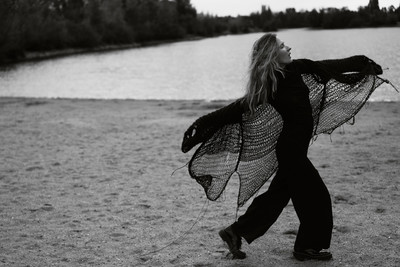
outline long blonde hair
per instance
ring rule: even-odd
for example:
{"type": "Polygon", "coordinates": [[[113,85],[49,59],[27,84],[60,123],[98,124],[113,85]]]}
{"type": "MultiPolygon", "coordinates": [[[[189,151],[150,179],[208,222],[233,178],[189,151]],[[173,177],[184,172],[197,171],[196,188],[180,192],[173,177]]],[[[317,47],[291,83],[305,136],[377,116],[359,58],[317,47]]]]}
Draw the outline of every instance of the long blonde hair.
{"type": "Polygon", "coordinates": [[[276,35],[275,34],[267,33],[260,38],[254,43],[251,55],[251,60],[249,70],[249,77],[246,90],[246,93],[243,99],[248,106],[251,113],[254,113],[257,106],[271,101],[275,96],[277,89],[277,84],[278,80],[276,75],[279,71],[283,76],[283,69],[277,61],[279,48],[276,35]]]}

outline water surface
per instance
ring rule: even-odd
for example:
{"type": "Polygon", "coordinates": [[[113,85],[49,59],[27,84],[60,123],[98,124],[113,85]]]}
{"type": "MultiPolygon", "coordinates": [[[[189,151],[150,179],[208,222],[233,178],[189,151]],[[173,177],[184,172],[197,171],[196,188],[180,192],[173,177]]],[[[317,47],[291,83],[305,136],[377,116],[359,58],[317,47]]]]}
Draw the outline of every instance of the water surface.
{"type": "MultiPolygon", "coordinates": [[[[98,53],[82,54],[42,61],[17,64],[8,69],[0,71],[0,96],[67,98],[126,99],[203,99],[207,100],[226,99],[233,99],[243,95],[247,77],[249,54],[253,43],[262,33],[225,36],[194,41],[188,41],[150,47],[98,53]]],[[[296,29],[279,31],[276,35],[292,48],[292,58],[309,58],[315,60],[331,58],[340,58],[360,54],[367,55],[386,68],[383,77],[388,78],[400,88],[400,28],[379,28],[375,29],[319,30],[296,29]]],[[[370,98],[374,101],[400,101],[400,95],[388,86],[383,84],[370,98]]]]}

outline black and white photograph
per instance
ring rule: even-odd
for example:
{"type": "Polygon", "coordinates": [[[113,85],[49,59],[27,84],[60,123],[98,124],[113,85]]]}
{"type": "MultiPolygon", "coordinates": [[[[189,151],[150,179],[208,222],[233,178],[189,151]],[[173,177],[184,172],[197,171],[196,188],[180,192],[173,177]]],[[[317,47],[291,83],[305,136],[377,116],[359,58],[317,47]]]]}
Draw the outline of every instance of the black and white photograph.
{"type": "Polygon", "coordinates": [[[365,267],[400,267],[400,0],[138,0],[0,0],[0,266],[11,267],[83,266],[138,267],[168,266],[189,267],[365,267]]]}

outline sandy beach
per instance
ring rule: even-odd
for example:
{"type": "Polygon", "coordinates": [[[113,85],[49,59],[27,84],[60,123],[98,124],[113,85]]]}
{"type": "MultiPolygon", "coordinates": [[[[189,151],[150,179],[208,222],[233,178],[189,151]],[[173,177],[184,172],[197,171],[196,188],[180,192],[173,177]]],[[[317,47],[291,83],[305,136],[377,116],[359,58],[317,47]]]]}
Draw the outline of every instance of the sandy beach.
{"type": "MultiPolygon", "coordinates": [[[[300,262],[294,259],[292,252],[298,221],[292,205],[287,206],[281,216],[268,233],[250,245],[244,244],[243,248],[248,257],[244,260],[233,260],[226,247],[218,236],[218,231],[235,220],[238,185],[237,176],[231,180],[224,195],[216,202],[208,202],[201,186],[189,177],[186,166],[194,150],[184,155],[180,150],[183,133],[196,118],[226,104],[226,102],[175,101],[95,100],[0,98],[0,266],[193,266],[197,267],[242,266],[400,266],[400,103],[368,103],[356,117],[355,125],[346,125],[330,135],[322,135],[311,145],[309,156],[326,183],[333,199],[334,227],[331,249],[333,260],[323,263],[314,261],[300,262]]],[[[244,212],[249,203],[238,211],[239,216],[244,212]]],[[[260,190],[266,191],[268,183],[260,190]]]]}

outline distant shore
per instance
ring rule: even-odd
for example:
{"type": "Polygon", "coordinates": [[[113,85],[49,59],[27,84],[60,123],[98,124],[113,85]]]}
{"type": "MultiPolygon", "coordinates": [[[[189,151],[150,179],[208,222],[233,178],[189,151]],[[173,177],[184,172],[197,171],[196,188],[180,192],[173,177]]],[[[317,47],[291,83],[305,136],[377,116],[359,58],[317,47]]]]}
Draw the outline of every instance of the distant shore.
{"type": "Polygon", "coordinates": [[[154,41],[141,43],[137,43],[116,45],[108,45],[91,48],[71,48],[58,50],[42,51],[34,51],[36,52],[29,51],[25,52],[23,56],[17,59],[0,62],[0,66],[3,65],[3,66],[7,65],[20,63],[24,62],[37,61],[55,58],[68,56],[81,54],[85,54],[107,52],[136,48],[155,46],[160,45],[181,42],[190,41],[194,41],[203,39],[206,37],[195,36],[191,36],[181,39],[174,40],[154,41]]]}
{"type": "MultiPolygon", "coordinates": [[[[0,66],[4,66],[24,62],[37,61],[80,54],[98,53],[137,48],[154,46],[188,41],[194,41],[222,36],[230,34],[228,33],[220,35],[208,37],[198,36],[189,36],[182,39],[169,40],[159,41],[153,41],[141,43],[124,44],[116,45],[107,45],[91,48],[70,48],[58,50],[42,51],[28,51],[24,52],[23,56],[17,59],[0,62],[0,66]]],[[[262,30],[253,31],[246,33],[241,33],[239,34],[258,33],[262,33],[262,30]]],[[[322,28],[306,28],[309,30],[327,30],[322,28]]],[[[398,24],[389,28],[400,27],[400,21],[398,24]]],[[[363,29],[362,27],[357,29],[363,29]]],[[[287,30],[285,29],[279,29],[282,30],[287,30]]]]}

